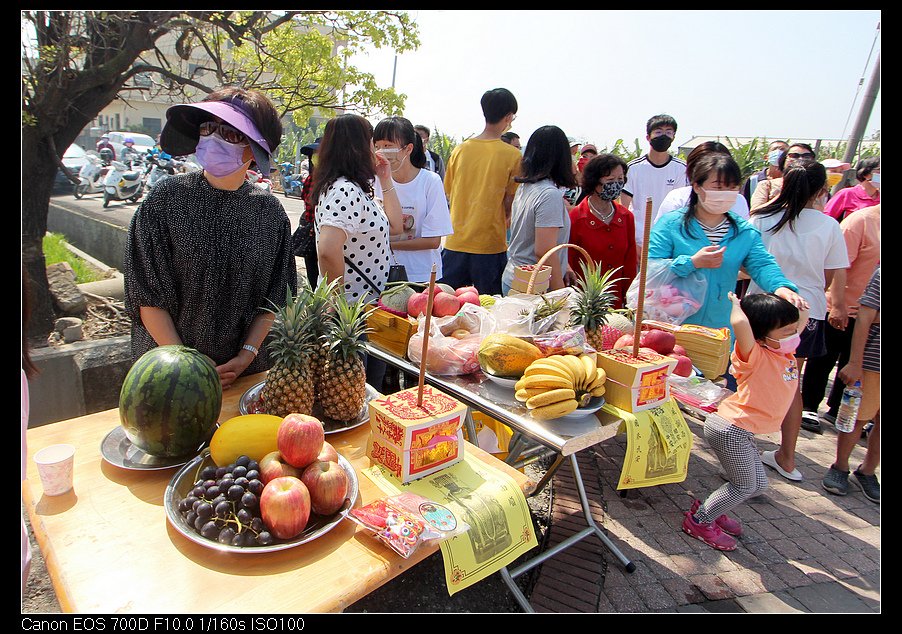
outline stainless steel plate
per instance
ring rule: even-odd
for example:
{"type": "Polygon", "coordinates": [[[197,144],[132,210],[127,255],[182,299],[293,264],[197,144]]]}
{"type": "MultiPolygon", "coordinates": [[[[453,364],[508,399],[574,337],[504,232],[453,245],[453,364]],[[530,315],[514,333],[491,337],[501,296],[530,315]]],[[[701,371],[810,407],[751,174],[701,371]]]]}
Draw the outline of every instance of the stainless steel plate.
{"type": "Polygon", "coordinates": [[[494,376],[484,371],[484,375],[492,382],[500,386],[512,389],[514,389],[518,379],[515,379],[499,377],[494,376]]]}
{"type": "MultiPolygon", "coordinates": [[[[369,400],[383,396],[374,388],[367,383],[364,404],[357,418],[351,421],[338,421],[324,416],[319,403],[314,404],[312,415],[317,418],[323,423],[326,435],[338,433],[352,429],[369,422],[369,411],[368,406],[369,400]]],[[[260,413],[254,411],[260,397],[265,381],[263,381],[248,389],[242,396],[239,402],[239,414],[260,413]]]]}
{"type": "Polygon", "coordinates": [[[343,456],[339,455],[339,464],[347,473],[349,480],[348,496],[342,508],[333,516],[325,517],[311,513],[308,525],[300,535],[290,540],[280,540],[268,546],[260,546],[238,547],[205,538],[189,525],[178,509],[179,502],[186,497],[193,487],[201,470],[208,465],[215,465],[207,450],[186,464],[173,476],[164,493],[164,505],[168,520],[176,530],[190,540],[205,547],[220,551],[246,554],[274,552],[292,548],[311,541],[327,533],[340,523],[352,507],[356,500],[359,486],[358,479],[353,467],[343,456]]]}
{"type": "Polygon", "coordinates": [[[587,406],[578,408],[571,413],[558,417],[564,419],[577,419],[594,414],[600,410],[605,405],[605,399],[602,397],[593,397],[587,406]]]}
{"type": "Polygon", "coordinates": [[[109,463],[122,468],[133,470],[158,470],[167,469],[183,465],[196,456],[208,442],[209,438],[192,454],[180,457],[159,457],[148,454],[136,446],[128,439],[122,426],[117,426],[106,435],[101,444],[101,455],[109,463]]]}

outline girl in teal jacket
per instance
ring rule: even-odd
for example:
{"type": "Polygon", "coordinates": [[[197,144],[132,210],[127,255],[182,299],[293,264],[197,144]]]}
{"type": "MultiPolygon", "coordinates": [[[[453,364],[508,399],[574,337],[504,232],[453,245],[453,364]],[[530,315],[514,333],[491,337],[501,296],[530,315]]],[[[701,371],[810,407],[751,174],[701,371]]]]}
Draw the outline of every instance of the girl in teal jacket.
{"type": "Polygon", "coordinates": [[[797,293],[797,286],[786,277],[773,257],[765,248],[758,230],[742,218],[728,211],[735,201],[741,181],[740,168],[728,154],[713,153],[699,160],[691,174],[692,189],[688,207],[671,212],[660,218],[650,231],[648,259],[670,259],[671,269],[678,277],[685,277],[694,272],[700,273],[707,281],[706,295],[698,311],[684,322],[715,328],[730,327],[731,302],[727,293],[734,291],[740,267],[764,290],[782,297],[800,309],[808,310],[807,304],[797,293]]]}

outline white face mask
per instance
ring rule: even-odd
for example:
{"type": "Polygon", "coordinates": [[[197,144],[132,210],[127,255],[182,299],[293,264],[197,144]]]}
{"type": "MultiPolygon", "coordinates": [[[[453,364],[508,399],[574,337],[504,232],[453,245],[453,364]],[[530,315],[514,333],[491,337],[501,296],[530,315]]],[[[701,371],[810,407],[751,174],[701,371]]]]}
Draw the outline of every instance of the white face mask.
{"type": "Polygon", "coordinates": [[[699,198],[700,203],[708,213],[717,214],[724,214],[728,212],[735,203],[738,195],[738,191],[707,190],[703,189],[705,196],[704,202],[699,198]]]}

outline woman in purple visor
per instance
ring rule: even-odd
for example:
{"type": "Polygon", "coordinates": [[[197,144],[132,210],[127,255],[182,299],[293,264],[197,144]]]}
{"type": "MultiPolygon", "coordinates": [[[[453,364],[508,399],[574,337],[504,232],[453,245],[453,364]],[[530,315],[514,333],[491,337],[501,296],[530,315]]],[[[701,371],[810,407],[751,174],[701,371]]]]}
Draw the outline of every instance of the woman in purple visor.
{"type": "Polygon", "coordinates": [[[269,174],[270,156],[281,140],[282,125],[273,103],[260,92],[227,86],[210,94],[202,102],[170,106],[160,140],[162,150],[175,156],[194,154],[203,171],[169,177],[154,188],[136,211],[129,228],[124,263],[126,307],[132,319],[132,353],[134,361],[156,345],[181,344],[197,349],[214,360],[224,389],[239,376],[268,370],[271,364],[263,343],[271,327],[273,315],[264,308],[284,305],[287,287],[296,292],[297,285],[295,260],[292,252],[290,222],[280,202],[273,195],[246,182],[246,172],[255,162],[257,171],[269,174]]]}

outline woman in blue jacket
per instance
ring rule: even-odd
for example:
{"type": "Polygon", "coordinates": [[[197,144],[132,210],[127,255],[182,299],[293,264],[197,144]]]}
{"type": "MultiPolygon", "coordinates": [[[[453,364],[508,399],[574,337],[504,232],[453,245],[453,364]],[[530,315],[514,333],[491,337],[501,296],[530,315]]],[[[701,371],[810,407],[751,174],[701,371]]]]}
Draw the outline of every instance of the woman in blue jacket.
{"type": "Polygon", "coordinates": [[[707,290],[701,308],[685,322],[715,328],[730,327],[731,304],[727,293],[734,290],[740,267],[763,289],[782,297],[800,309],[807,310],[809,305],[797,294],[798,287],[784,275],[776,261],[765,248],[759,231],[742,218],[729,211],[736,199],[741,182],[741,170],[728,154],[712,153],[697,161],[691,176],[692,190],[687,207],[667,214],[654,225],[649,238],[649,259],[669,259],[671,269],[678,277],[685,277],[694,272],[700,273],[707,281],[707,290]]]}

